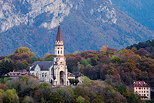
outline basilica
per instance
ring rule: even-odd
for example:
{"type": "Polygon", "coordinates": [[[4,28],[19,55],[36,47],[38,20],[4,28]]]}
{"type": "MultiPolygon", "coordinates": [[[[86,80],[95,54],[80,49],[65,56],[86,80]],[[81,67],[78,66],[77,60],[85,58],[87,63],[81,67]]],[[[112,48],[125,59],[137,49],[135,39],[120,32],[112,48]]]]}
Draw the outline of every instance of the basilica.
{"type": "Polygon", "coordinates": [[[60,26],[58,26],[58,31],[55,43],[55,49],[54,60],[52,61],[37,61],[33,63],[29,69],[30,70],[30,74],[33,75],[37,76],[38,77],[40,81],[45,82],[49,82],[53,84],[55,86],[62,85],[66,86],[69,85],[68,74],[69,74],[68,71],[66,63],[66,60],[64,54],[64,44],[62,38],[61,29],[60,31],[60,26]]]}

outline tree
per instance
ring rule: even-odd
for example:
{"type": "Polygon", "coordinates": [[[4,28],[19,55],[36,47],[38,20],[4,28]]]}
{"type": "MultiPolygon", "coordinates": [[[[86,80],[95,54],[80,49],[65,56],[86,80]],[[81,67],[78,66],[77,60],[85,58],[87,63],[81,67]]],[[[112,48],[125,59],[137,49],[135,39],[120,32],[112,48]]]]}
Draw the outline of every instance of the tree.
{"type": "Polygon", "coordinates": [[[27,54],[31,57],[35,56],[34,55],[34,53],[30,51],[31,50],[27,47],[20,47],[16,49],[15,53],[16,55],[16,53],[22,55],[20,54],[24,55],[22,54],[27,54]]]}
{"type": "Polygon", "coordinates": [[[27,68],[29,64],[26,60],[22,60],[21,62],[21,60],[17,60],[16,63],[16,70],[23,70],[27,68]]]}
{"type": "Polygon", "coordinates": [[[15,66],[12,60],[8,58],[4,58],[3,60],[0,60],[0,77],[8,73],[9,72],[13,71],[15,68],[15,66]]]}
{"type": "Polygon", "coordinates": [[[9,89],[5,91],[4,96],[3,103],[19,103],[19,98],[17,94],[15,89],[9,89]]]}
{"type": "Polygon", "coordinates": [[[70,84],[76,85],[80,82],[79,81],[78,79],[69,79],[70,84]]]}
{"type": "Polygon", "coordinates": [[[0,103],[3,103],[4,94],[4,90],[0,89],[0,103]]]}
{"type": "Polygon", "coordinates": [[[119,63],[120,64],[121,63],[121,59],[117,56],[112,56],[111,58],[111,62],[115,63],[119,63]]]}
{"type": "Polygon", "coordinates": [[[47,83],[43,82],[45,83],[40,83],[39,86],[41,88],[46,88],[50,86],[49,83],[47,83]]]}
{"type": "Polygon", "coordinates": [[[26,96],[25,96],[22,102],[23,103],[34,103],[34,101],[32,97],[26,96]]]}
{"type": "Polygon", "coordinates": [[[59,93],[55,92],[52,92],[50,95],[50,99],[49,103],[64,103],[64,101],[62,97],[59,93]]]}
{"type": "Polygon", "coordinates": [[[78,96],[80,97],[76,98],[76,102],[79,103],[85,103],[85,98],[82,97],[82,96],[78,96]]]}
{"type": "Polygon", "coordinates": [[[83,59],[80,61],[83,66],[84,64],[84,67],[92,67],[91,64],[91,59],[89,58],[87,59],[83,59]]]}
{"type": "Polygon", "coordinates": [[[100,49],[101,52],[106,53],[107,51],[107,47],[106,46],[102,46],[101,51],[100,49]]]}

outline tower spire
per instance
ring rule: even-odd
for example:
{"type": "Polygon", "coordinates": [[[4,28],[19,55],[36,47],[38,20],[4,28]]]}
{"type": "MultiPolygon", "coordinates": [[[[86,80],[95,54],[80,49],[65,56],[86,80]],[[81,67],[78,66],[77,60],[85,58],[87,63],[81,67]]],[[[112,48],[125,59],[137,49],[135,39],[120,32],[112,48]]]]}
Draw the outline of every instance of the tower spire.
{"type": "Polygon", "coordinates": [[[58,27],[58,29],[56,41],[62,41],[62,36],[60,28],[60,24],[58,27]]]}

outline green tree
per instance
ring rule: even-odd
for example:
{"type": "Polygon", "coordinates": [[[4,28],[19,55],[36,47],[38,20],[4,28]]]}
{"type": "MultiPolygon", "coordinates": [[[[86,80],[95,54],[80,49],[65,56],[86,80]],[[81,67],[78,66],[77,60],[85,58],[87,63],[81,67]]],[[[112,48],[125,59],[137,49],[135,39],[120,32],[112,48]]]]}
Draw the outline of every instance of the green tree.
{"type": "Polygon", "coordinates": [[[60,94],[56,92],[52,92],[50,95],[50,99],[49,103],[64,103],[64,99],[63,98],[60,94]]]}
{"type": "Polygon", "coordinates": [[[111,57],[111,62],[115,63],[119,63],[120,65],[121,61],[120,57],[114,55],[114,56],[111,57]]]}
{"type": "Polygon", "coordinates": [[[0,89],[0,103],[3,103],[4,94],[4,90],[0,89]]]}
{"type": "Polygon", "coordinates": [[[84,98],[81,96],[80,96],[76,98],[76,102],[79,103],[85,103],[85,98],[84,98]]]}
{"type": "Polygon", "coordinates": [[[91,59],[89,58],[87,59],[83,59],[79,62],[83,65],[85,66],[83,67],[92,67],[91,64],[91,59]]]}
{"type": "Polygon", "coordinates": [[[43,82],[45,83],[40,83],[39,86],[41,88],[45,88],[50,86],[50,84],[48,83],[43,82]]]}
{"type": "Polygon", "coordinates": [[[0,60],[0,77],[8,73],[9,72],[14,70],[15,69],[15,65],[12,60],[8,58],[3,58],[5,59],[0,60]]]}
{"type": "Polygon", "coordinates": [[[34,101],[32,97],[26,96],[25,96],[22,102],[23,103],[34,103],[34,101]]]}
{"type": "Polygon", "coordinates": [[[19,98],[17,94],[15,89],[9,89],[5,91],[4,96],[3,103],[19,103],[19,98]]]}

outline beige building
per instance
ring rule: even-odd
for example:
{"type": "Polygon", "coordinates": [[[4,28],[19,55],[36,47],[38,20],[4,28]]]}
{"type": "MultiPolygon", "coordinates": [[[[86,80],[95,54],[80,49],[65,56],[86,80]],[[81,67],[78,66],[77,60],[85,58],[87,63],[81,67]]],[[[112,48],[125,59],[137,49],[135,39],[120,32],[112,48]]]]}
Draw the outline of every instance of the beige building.
{"type": "Polygon", "coordinates": [[[55,47],[55,51],[54,60],[52,61],[40,61],[34,62],[30,68],[30,73],[33,75],[37,76],[40,80],[41,81],[45,82],[49,82],[56,86],[61,85],[68,85],[70,84],[68,78],[68,71],[66,63],[66,60],[64,54],[64,46],[62,38],[62,35],[60,29],[60,25],[58,28],[57,39],[56,37],[55,47]]]}
{"type": "Polygon", "coordinates": [[[141,98],[141,100],[151,100],[151,90],[149,85],[143,81],[138,81],[134,82],[134,93],[137,93],[141,98]]]}

